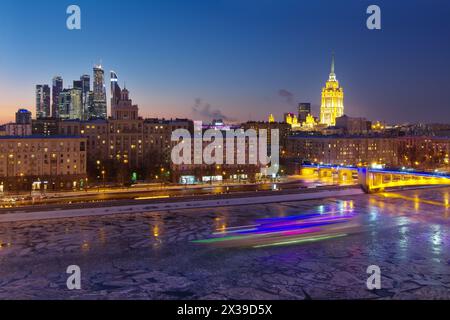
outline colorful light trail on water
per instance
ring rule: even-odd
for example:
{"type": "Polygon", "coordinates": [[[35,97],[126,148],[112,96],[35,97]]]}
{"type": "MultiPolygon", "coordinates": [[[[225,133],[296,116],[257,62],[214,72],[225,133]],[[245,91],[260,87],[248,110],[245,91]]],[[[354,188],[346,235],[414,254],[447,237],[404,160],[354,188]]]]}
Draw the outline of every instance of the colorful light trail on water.
{"type": "Polygon", "coordinates": [[[254,224],[238,227],[229,227],[220,232],[213,233],[213,237],[207,239],[192,241],[197,244],[212,244],[222,247],[248,247],[259,248],[301,244],[320,241],[340,238],[362,231],[354,213],[353,206],[348,206],[339,210],[333,210],[325,212],[318,210],[321,213],[307,213],[277,218],[269,218],[256,220],[254,224]]]}

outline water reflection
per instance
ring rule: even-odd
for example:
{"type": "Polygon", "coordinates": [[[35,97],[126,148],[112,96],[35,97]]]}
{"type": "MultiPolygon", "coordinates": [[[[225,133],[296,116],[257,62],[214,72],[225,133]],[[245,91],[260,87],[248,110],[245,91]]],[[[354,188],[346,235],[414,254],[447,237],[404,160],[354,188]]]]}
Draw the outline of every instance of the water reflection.
{"type": "Polygon", "coordinates": [[[220,216],[222,217],[216,217],[214,220],[214,228],[216,232],[221,233],[222,231],[222,233],[226,231],[227,227],[226,217],[220,216]]]}
{"type": "Polygon", "coordinates": [[[156,216],[150,215],[151,221],[149,225],[150,234],[150,238],[154,248],[160,248],[163,242],[162,238],[164,227],[165,222],[163,218],[159,215],[156,216]]]}
{"type": "Polygon", "coordinates": [[[441,225],[435,224],[434,223],[431,227],[430,240],[431,246],[433,253],[438,254],[440,254],[442,251],[443,238],[442,229],[441,225]]]}
{"type": "Polygon", "coordinates": [[[99,227],[98,236],[100,240],[100,243],[104,245],[107,241],[107,237],[105,229],[102,226],[100,229],[99,227]]]}
{"type": "Polygon", "coordinates": [[[5,241],[1,240],[0,241],[0,251],[5,250],[3,249],[11,248],[12,246],[12,244],[10,240],[5,241]]]}
{"type": "Polygon", "coordinates": [[[90,242],[89,244],[88,240],[84,240],[81,246],[82,252],[86,253],[87,252],[90,250],[90,242]]]}
{"type": "Polygon", "coordinates": [[[155,225],[152,230],[153,236],[154,237],[157,239],[160,237],[160,229],[159,225],[155,225]]]}
{"type": "MultiPolygon", "coordinates": [[[[377,220],[379,212],[378,207],[372,203],[371,207],[370,205],[369,218],[370,222],[375,222],[377,220]]],[[[372,200],[371,198],[371,202],[375,202],[377,201],[372,201],[373,199],[372,200]]]]}
{"type": "Polygon", "coordinates": [[[406,225],[404,225],[399,228],[399,237],[398,246],[399,250],[400,258],[405,259],[406,259],[410,240],[409,237],[409,227],[406,225]]]}
{"type": "Polygon", "coordinates": [[[417,214],[420,210],[420,199],[418,195],[415,195],[414,198],[414,209],[417,214]]]}

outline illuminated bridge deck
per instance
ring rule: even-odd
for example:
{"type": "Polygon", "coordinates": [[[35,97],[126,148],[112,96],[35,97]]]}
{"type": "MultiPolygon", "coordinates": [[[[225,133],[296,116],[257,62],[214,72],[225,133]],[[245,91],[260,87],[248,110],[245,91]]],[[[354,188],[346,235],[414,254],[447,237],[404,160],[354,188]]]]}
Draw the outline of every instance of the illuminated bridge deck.
{"type": "Polygon", "coordinates": [[[339,180],[349,180],[357,176],[358,182],[367,193],[378,192],[384,191],[386,189],[391,188],[411,186],[425,186],[450,185],[450,175],[424,172],[376,169],[364,167],[336,166],[327,165],[304,165],[302,168],[302,175],[308,175],[315,174],[321,177],[325,177],[334,175],[338,176],[339,180]]]}

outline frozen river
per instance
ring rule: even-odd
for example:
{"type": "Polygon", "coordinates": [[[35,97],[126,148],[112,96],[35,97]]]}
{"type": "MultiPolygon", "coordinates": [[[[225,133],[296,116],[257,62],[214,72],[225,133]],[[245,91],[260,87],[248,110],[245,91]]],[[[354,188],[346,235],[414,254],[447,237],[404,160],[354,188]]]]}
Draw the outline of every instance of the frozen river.
{"type": "Polygon", "coordinates": [[[372,195],[363,195],[298,202],[203,209],[45,221],[8,223],[0,223],[0,299],[6,299],[198,299],[334,299],[357,298],[370,299],[387,298],[450,299],[450,188],[441,188],[372,195]],[[377,265],[381,268],[382,290],[369,291],[366,286],[367,275],[366,270],[369,265],[377,265]],[[68,265],[78,265],[81,269],[82,290],[69,291],[66,285],[68,265]]]}

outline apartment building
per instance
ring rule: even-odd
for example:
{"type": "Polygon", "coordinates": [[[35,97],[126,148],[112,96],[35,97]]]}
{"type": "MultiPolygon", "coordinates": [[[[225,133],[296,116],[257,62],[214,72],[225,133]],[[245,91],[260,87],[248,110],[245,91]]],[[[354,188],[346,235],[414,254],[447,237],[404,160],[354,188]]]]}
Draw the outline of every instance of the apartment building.
{"type": "Polygon", "coordinates": [[[28,136],[24,137],[6,136],[0,136],[0,192],[26,190],[63,190],[80,189],[85,185],[86,181],[87,156],[86,149],[86,139],[79,137],[51,136],[28,136]]]}

